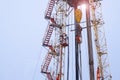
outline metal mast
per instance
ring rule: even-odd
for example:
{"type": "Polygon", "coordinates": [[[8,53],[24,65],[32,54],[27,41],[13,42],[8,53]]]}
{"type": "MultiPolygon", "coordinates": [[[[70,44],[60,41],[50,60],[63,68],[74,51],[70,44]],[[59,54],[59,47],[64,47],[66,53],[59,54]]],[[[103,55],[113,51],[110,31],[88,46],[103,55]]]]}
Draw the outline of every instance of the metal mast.
{"type": "Polygon", "coordinates": [[[106,41],[103,27],[102,26],[104,23],[101,12],[101,4],[100,0],[50,0],[45,14],[45,18],[48,22],[47,30],[46,31],[44,36],[42,45],[48,50],[46,57],[43,64],[42,65],[41,69],[41,73],[45,74],[47,78],[47,80],[66,80],[70,79],[69,77],[69,69],[66,69],[67,70],[65,73],[65,64],[67,61],[65,61],[65,55],[68,55],[68,64],[67,67],[69,68],[69,45],[68,37],[69,33],[69,28],[68,30],[68,34],[66,28],[70,26],[71,24],[66,25],[67,21],[66,23],[67,18],[72,11],[71,7],[72,8],[74,9],[74,13],[72,15],[74,14],[74,24],[71,25],[75,25],[75,34],[75,44],[71,47],[75,47],[75,52],[73,52],[75,55],[75,64],[74,68],[75,74],[75,80],[82,80],[82,65],[80,48],[81,42],[81,32],[83,28],[81,27],[80,23],[82,16],[82,12],[80,9],[76,8],[82,4],[85,4],[86,6],[86,12],[85,10],[86,17],[85,19],[87,31],[88,50],[89,66],[89,73],[90,79],[88,80],[95,80],[94,71],[94,63],[93,50],[95,50],[92,45],[92,31],[91,29],[93,26],[95,39],[95,43],[98,59],[98,64],[96,76],[96,80],[112,80],[111,74],[110,74],[109,70],[109,66],[107,48],[106,41]],[[63,74],[66,73],[68,74],[67,77],[63,74]],[[68,47],[68,51],[64,51],[66,50],[66,47],[68,47]],[[68,52],[67,54],[65,53],[68,52]],[[51,42],[52,40],[52,44],[51,42]]]}
{"type": "MultiPolygon", "coordinates": [[[[78,43],[76,39],[76,38],[78,34],[78,25],[75,18],[75,67],[76,79],[74,80],[79,80],[79,62],[78,49],[78,43]]],[[[78,4],[74,4],[74,12],[77,8],[77,5],[78,4]]],[[[77,3],[77,1],[75,0],[75,3],[77,3]]],[[[74,15],[75,17],[75,14],[74,15]]]]}
{"type": "Polygon", "coordinates": [[[86,18],[87,30],[88,44],[88,48],[89,62],[89,68],[90,74],[89,72],[90,76],[90,80],[95,80],[94,77],[94,64],[93,53],[92,40],[91,26],[90,17],[90,11],[89,0],[87,0],[87,4],[86,7],[87,5],[86,10],[86,18]]]}
{"type": "Polygon", "coordinates": [[[103,26],[104,22],[102,16],[101,5],[101,1],[99,0],[90,0],[92,13],[92,22],[94,31],[95,41],[96,48],[98,59],[98,65],[96,75],[96,80],[112,80],[112,79],[109,67],[108,55],[107,48],[106,40],[105,36],[105,32],[103,26]]]}
{"type": "Polygon", "coordinates": [[[47,48],[48,52],[45,59],[43,64],[42,65],[41,69],[41,73],[46,74],[46,76],[47,80],[63,80],[65,78],[64,75],[64,71],[65,73],[64,69],[65,55],[66,55],[65,53],[65,49],[68,45],[68,39],[66,31],[66,9],[67,11],[66,6],[67,8],[66,4],[67,3],[61,0],[50,0],[48,4],[48,5],[45,15],[45,20],[46,18],[48,22],[49,20],[49,23],[43,39],[43,46],[47,48]],[[53,41],[53,43],[50,42],[53,41]],[[52,35],[53,34],[55,35],[52,35]]]}

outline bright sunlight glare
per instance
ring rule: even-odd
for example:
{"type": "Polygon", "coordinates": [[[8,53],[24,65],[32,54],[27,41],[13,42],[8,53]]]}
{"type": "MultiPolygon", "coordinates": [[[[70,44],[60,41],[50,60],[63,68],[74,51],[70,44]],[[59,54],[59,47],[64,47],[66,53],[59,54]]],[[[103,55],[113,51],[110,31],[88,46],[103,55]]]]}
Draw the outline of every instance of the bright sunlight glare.
{"type": "Polygon", "coordinates": [[[86,4],[81,4],[83,5],[78,6],[78,10],[79,9],[85,10],[86,8],[86,4]]]}
{"type": "Polygon", "coordinates": [[[86,4],[82,4],[81,6],[83,10],[84,9],[85,11],[86,7],[86,4]]]}

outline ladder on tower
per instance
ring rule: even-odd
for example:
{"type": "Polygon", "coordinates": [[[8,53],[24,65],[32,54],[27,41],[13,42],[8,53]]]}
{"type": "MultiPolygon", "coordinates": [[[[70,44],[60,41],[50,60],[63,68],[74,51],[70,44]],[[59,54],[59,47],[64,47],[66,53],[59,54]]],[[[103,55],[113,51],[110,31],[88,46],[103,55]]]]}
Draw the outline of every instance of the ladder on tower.
{"type": "Polygon", "coordinates": [[[44,73],[49,73],[47,72],[48,68],[48,67],[51,61],[52,57],[53,56],[49,53],[47,53],[47,55],[45,59],[45,61],[41,69],[41,72],[44,73]]]}
{"type": "Polygon", "coordinates": [[[50,46],[48,45],[52,34],[53,30],[54,27],[52,25],[48,24],[48,27],[45,35],[43,41],[43,46],[50,46]]]}
{"type": "Polygon", "coordinates": [[[46,9],[45,19],[50,19],[51,18],[51,14],[55,3],[55,0],[50,0],[50,2],[49,2],[47,10],[46,9]]]}
{"type": "Polygon", "coordinates": [[[48,53],[47,54],[47,55],[45,59],[45,61],[41,69],[41,73],[43,73],[47,75],[48,80],[53,80],[50,72],[48,72],[48,67],[50,63],[52,58],[52,54],[48,53]]]}

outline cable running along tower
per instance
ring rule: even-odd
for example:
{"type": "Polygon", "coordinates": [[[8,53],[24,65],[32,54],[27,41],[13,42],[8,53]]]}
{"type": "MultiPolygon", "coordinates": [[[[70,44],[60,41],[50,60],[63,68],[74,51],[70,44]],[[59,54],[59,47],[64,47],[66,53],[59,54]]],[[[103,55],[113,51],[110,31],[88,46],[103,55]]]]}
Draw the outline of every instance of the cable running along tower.
{"type": "Polygon", "coordinates": [[[45,74],[45,80],[83,80],[82,71],[82,66],[83,62],[81,57],[81,53],[82,35],[82,30],[85,29],[86,29],[88,45],[88,58],[89,62],[87,63],[85,63],[89,65],[89,71],[86,73],[89,73],[90,77],[89,80],[112,80],[112,78],[109,69],[109,65],[107,49],[106,41],[103,27],[102,27],[104,23],[102,16],[101,9],[101,0],[49,0],[47,10],[46,8],[45,14],[45,18],[48,22],[48,25],[45,34],[44,34],[42,46],[46,48],[47,50],[46,57],[45,57],[42,65],[41,66],[41,72],[44,76],[45,74]],[[97,61],[98,59],[97,67],[94,67],[94,61],[93,50],[97,50],[96,51],[95,55],[97,55],[97,61]],[[86,9],[87,10],[83,11],[81,5],[84,4],[86,5],[86,9]],[[92,45],[94,45],[92,42],[95,41],[95,44],[96,49],[93,49],[92,45]],[[71,60],[70,55],[72,54],[74,60],[71,60]],[[74,36],[71,36],[71,32],[73,34],[74,32],[74,36]],[[71,69],[74,68],[73,72],[71,72],[71,69]],[[83,17],[83,12],[86,15],[84,16],[83,17]],[[92,34],[92,30],[94,33],[94,35],[93,35],[92,34]],[[95,39],[94,39],[91,37],[94,36],[95,39]],[[74,64],[70,64],[74,61],[74,64]],[[85,20],[83,23],[83,19],[85,20]],[[72,28],[70,31],[70,27],[72,28]],[[85,26],[81,25],[84,24],[85,26]],[[72,51],[73,49],[74,51],[74,52],[72,51]],[[73,55],[74,53],[74,57],[73,55]],[[95,71],[96,69],[96,73],[95,71]],[[71,77],[72,75],[72,79],[71,77]]]}

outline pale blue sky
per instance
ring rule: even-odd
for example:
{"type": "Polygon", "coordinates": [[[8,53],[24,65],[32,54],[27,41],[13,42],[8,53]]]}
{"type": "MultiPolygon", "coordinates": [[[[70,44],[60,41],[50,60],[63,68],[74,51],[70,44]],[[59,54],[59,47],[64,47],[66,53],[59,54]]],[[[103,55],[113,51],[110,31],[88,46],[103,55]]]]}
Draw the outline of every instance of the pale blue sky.
{"type": "MultiPolygon", "coordinates": [[[[47,26],[47,21],[45,21],[44,17],[44,13],[47,6],[48,0],[0,0],[0,80],[42,80],[44,76],[41,76],[40,71],[41,61],[40,57],[41,58],[40,54],[45,53],[41,51],[41,43],[43,35],[47,26]]],[[[120,15],[120,9],[119,5],[120,1],[118,0],[103,0],[103,17],[105,21],[105,28],[109,55],[111,72],[113,77],[113,80],[120,80],[120,54],[119,55],[120,49],[119,50],[120,43],[120,24],[119,20],[120,18],[119,13],[120,15]]]]}

